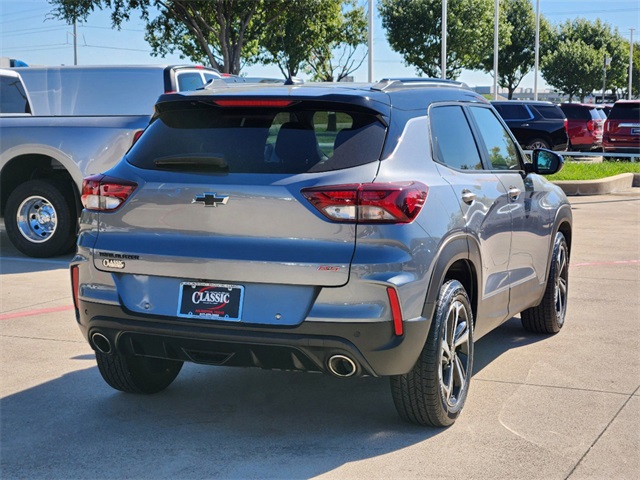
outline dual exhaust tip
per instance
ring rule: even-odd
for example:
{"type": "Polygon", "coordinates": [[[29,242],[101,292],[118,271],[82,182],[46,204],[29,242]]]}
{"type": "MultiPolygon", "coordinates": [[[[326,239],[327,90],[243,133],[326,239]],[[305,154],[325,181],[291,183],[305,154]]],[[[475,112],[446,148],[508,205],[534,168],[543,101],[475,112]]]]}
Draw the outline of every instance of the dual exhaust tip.
{"type": "Polygon", "coordinates": [[[330,357],[328,361],[328,368],[330,372],[334,375],[338,377],[351,377],[357,373],[357,366],[355,362],[350,358],[344,355],[337,354],[330,357]]]}
{"type": "Polygon", "coordinates": [[[95,332],[90,336],[91,343],[95,350],[101,353],[106,354],[111,354],[113,350],[110,340],[103,334],[99,332],[95,332]]]}

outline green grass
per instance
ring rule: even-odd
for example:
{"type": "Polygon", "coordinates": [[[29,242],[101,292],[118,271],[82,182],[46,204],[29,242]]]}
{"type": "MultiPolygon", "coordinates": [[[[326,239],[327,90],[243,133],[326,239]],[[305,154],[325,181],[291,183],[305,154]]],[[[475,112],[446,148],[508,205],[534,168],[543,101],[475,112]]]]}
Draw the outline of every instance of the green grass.
{"type": "Polygon", "coordinates": [[[551,181],[562,180],[588,180],[599,179],[613,176],[624,173],[640,173],[640,162],[614,162],[592,163],[579,163],[567,162],[562,170],[558,174],[545,177],[551,181]]]}

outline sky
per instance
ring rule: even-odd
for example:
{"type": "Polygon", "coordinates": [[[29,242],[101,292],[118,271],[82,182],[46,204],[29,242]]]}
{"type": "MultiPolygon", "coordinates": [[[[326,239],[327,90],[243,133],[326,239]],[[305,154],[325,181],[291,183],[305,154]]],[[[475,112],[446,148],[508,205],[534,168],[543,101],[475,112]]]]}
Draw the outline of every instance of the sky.
{"type": "MultiPolygon", "coordinates": [[[[73,65],[73,27],[61,21],[48,18],[51,7],[46,0],[0,0],[0,56],[20,59],[31,65],[73,65]]],[[[144,22],[134,15],[119,31],[112,28],[108,11],[97,12],[90,14],[86,22],[78,24],[78,64],[171,64],[190,63],[186,60],[182,60],[177,53],[161,58],[151,56],[151,49],[144,39],[144,22]]],[[[585,18],[592,21],[598,18],[615,28],[626,38],[630,38],[630,29],[634,29],[634,41],[640,41],[640,2],[636,0],[540,0],[540,12],[553,24],[561,23],[568,19],[585,18]]],[[[376,12],[374,24],[374,78],[417,76],[414,67],[405,66],[401,56],[390,49],[379,17],[376,12]]],[[[476,71],[464,71],[459,79],[473,87],[492,85],[494,79],[490,75],[476,71]]],[[[283,77],[276,66],[248,66],[241,72],[250,76],[283,77]]],[[[354,73],[355,81],[366,81],[368,73],[366,59],[359,70],[354,73]]],[[[531,73],[523,79],[520,88],[533,88],[535,76],[531,73]]],[[[540,91],[548,87],[539,79],[540,91]]]]}

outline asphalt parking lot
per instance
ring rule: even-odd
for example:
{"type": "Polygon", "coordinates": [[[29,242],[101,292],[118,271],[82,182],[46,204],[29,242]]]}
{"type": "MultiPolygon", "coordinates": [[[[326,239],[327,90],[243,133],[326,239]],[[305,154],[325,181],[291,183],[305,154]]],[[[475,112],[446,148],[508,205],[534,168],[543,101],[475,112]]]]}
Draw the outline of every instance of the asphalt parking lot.
{"type": "Polygon", "coordinates": [[[16,252],[0,230],[0,477],[8,479],[141,478],[226,478],[473,479],[521,478],[526,479],[628,479],[640,477],[640,188],[613,195],[572,198],[575,234],[571,260],[569,306],[565,327],[558,335],[549,337],[524,332],[517,317],[477,342],[473,381],[464,413],[454,426],[443,431],[404,424],[397,416],[392,403],[387,379],[365,378],[344,380],[322,375],[186,365],[172,387],[154,396],[134,396],[113,391],[100,377],[91,351],[74,323],[67,265],[71,256],[49,260],[28,259],[16,252]]]}

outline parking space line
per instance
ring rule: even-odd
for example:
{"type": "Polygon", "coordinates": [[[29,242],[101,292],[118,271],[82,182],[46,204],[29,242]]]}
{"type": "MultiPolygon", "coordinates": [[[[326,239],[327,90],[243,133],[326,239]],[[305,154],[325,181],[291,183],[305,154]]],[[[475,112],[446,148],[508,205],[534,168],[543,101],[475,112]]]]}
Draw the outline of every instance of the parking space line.
{"type": "Polygon", "coordinates": [[[65,305],[63,306],[53,307],[41,309],[24,311],[5,314],[0,314],[0,321],[29,316],[39,315],[42,314],[59,312],[64,311],[73,310],[73,305],[65,305]]]}
{"type": "Polygon", "coordinates": [[[624,260],[620,261],[616,261],[598,262],[586,262],[582,263],[570,264],[571,267],[590,266],[616,265],[639,264],[640,264],[640,260],[624,260]]]}

